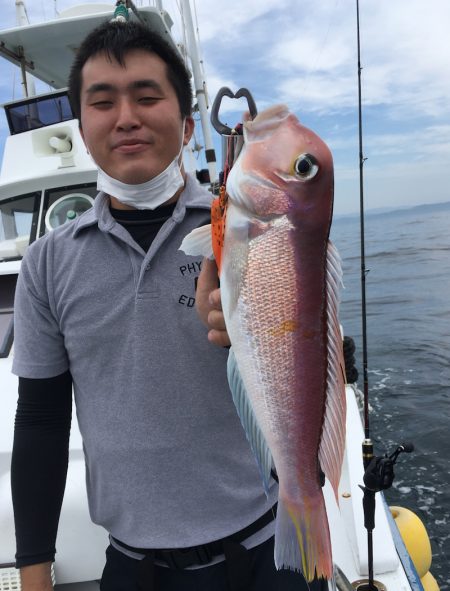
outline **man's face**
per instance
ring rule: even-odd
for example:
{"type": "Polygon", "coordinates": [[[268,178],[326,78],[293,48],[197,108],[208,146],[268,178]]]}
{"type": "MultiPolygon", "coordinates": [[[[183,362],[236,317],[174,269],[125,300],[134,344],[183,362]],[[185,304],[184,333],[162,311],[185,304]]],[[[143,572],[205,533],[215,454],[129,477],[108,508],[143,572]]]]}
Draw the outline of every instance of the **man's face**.
{"type": "Polygon", "coordinates": [[[192,134],[194,124],[192,118],[187,117],[183,136],[183,123],[176,94],[167,77],[165,62],[158,55],[142,50],[132,50],[126,54],[123,67],[117,61],[112,61],[103,53],[91,57],[85,64],[82,70],[81,105],[81,132],[86,145],[94,160],[109,176],[128,184],[138,184],[149,181],[163,171],[178,154],[182,143],[187,144],[192,134]]]}

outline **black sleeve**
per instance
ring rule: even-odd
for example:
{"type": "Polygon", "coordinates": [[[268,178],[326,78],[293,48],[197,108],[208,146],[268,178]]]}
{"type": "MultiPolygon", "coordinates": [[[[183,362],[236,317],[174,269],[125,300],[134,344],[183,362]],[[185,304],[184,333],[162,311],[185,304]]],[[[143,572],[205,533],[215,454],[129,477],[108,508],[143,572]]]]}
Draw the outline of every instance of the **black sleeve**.
{"type": "Polygon", "coordinates": [[[11,482],[17,545],[16,568],[54,560],[57,530],[66,481],[72,406],[72,375],[68,372],[49,379],[35,379],[19,378],[19,396],[15,424],[11,471],[11,482]]]}

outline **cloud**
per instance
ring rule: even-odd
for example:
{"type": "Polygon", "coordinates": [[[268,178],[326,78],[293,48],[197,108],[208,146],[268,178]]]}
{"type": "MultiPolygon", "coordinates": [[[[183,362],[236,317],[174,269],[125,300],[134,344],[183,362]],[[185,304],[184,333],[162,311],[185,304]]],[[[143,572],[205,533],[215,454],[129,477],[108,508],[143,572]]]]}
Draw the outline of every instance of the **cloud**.
{"type": "MultiPolygon", "coordinates": [[[[355,11],[348,11],[348,2],[321,1],[308,4],[307,10],[300,2],[284,2],[284,10],[273,11],[273,2],[258,2],[253,22],[249,22],[249,12],[254,8],[253,3],[245,4],[246,10],[235,10],[235,2],[228,3],[220,31],[210,3],[200,2],[199,17],[206,26],[208,43],[212,38],[216,47],[224,48],[228,43],[228,52],[210,51],[209,55],[216,67],[227,71],[238,61],[251,79],[260,78],[273,81],[263,96],[270,91],[274,96],[316,112],[336,108],[345,109],[355,105],[357,73],[355,11]],[[255,47],[257,39],[262,42],[255,47]]],[[[393,117],[402,118],[407,113],[441,116],[450,111],[447,97],[450,84],[450,44],[442,42],[446,38],[445,23],[450,22],[450,2],[434,0],[432,10],[422,2],[411,0],[406,10],[404,3],[365,3],[361,18],[363,99],[366,106],[391,104],[393,117]]]]}
{"type": "Polygon", "coordinates": [[[413,156],[439,155],[439,160],[444,159],[448,159],[448,146],[450,142],[450,125],[445,124],[426,127],[419,130],[412,130],[406,133],[400,134],[380,134],[367,137],[367,144],[370,145],[370,150],[373,156],[383,156],[397,154],[407,154],[413,156]]]}
{"type": "Polygon", "coordinates": [[[211,41],[217,43],[225,42],[234,45],[240,46],[246,43],[255,32],[257,23],[262,19],[270,19],[272,15],[290,9],[293,0],[216,0],[212,2],[208,0],[197,0],[196,5],[201,34],[201,41],[206,42],[211,41]]]}
{"type": "MultiPolygon", "coordinates": [[[[330,146],[334,154],[337,191],[354,192],[357,187],[358,163],[356,17],[355,3],[347,0],[319,0],[307,3],[294,0],[197,0],[194,21],[198,20],[203,60],[211,103],[220,87],[227,86],[234,91],[243,86],[251,89],[260,111],[275,102],[284,102],[297,114],[303,123],[321,135],[330,146]]],[[[360,2],[364,152],[368,159],[365,166],[368,193],[376,206],[395,201],[395,192],[412,195],[431,201],[449,187],[448,160],[450,137],[450,102],[447,97],[450,86],[450,45],[447,41],[450,6],[449,0],[408,0],[408,2],[360,2]]],[[[223,99],[220,113],[222,120],[231,126],[241,119],[246,102],[223,99]]],[[[55,4],[28,0],[28,14],[33,23],[54,17],[55,4]]],[[[178,14],[179,0],[167,0],[163,3],[175,22],[173,30],[178,41],[183,42],[178,14]]],[[[12,92],[4,64],[0,64],[0,100],[10,100],[12,92]]],[[[0,0],[4,27],[14,26],[15,13],[10,0],[0,0]]],[[[75,5],[78,0],[57,0],[59,10],[75,5]]],[[[20,96],[20,87],[16,84],[15,96],[20,96]]],[[[347,197],[340,202],[349,203],[347,197]]]]}

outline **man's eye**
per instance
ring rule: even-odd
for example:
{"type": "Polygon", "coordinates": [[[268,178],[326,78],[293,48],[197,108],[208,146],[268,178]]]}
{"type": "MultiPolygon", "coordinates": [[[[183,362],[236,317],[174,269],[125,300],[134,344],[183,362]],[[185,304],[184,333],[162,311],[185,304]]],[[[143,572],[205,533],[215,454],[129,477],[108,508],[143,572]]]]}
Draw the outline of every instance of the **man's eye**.
{"type": "Polygon", "coordinates": [[[140,97],[138,100],[139,103],[149,104],[157,102],[159,100],[161,100],[157,97],[149,96],[142,96],[144,97],[140,97]]]}
{"type": "Polygon", "coordinates": [[[98,108],[107,108],[111,106],[112,105],[112,101],[108,101],[104,100],[102,101],[96,101],[92,103],[91,102],[91,106],[98,108]]]}

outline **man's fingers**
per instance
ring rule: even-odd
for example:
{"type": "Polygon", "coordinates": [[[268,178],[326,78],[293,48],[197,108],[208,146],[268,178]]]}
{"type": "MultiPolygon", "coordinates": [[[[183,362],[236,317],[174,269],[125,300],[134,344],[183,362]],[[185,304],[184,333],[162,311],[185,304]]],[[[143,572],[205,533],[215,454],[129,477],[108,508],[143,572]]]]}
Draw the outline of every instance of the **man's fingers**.
{"type": "Polygon", "coordinates": [[[196,307],[200,317],[209,329],[208,336],[208,340],[216,345],[223,347],[227,347],[231,344],[227,333],[222,309],[217,267],[215,262],[206,258],[203,259],[201,271],[198,278],[196,296],[196,307]]]}
{"type": "Polygon", "coordinates": [[[208,325],[211,329],[222,330],[226,330],[225,322],[223,312],[219,310],[214,309],[209,312],[208,317],[208,325]]]}
{"type": "Polygon", "coordinates": [[[209,297],[209,302],[213,309],[222,311],[220,310],[222,310],[220,287],[210,292],[209,297]]]}
{"type": "Polygon", "coordinates": [[[218,280],[218,273],[217,266],[214,260],[211,260],[205,257],[202,262],[201,271],[199,277],[198,276],[197,290],[201,290],[207,292],[208,294],[217,288],[219,283],[218,280]]]}
{"type": "Polygon", "coordinates": [[[228,347],[232,344],[226,331],[221,331],[213,329],[208,332],[208,340],[216,345],[223,347],[228,347]]]}
{"type": "Polygon", "coordinates": [[[214,261],[204,258],[202,262],[201,272],[200,272],[197,283],[196,296],[196,308],[200,317],[204,324],[208,325],[208,315],[212,307],[209,301],[209,297],[212,291],[217,290],[219,282],[217,271],[217,267],[214,261]]]}

